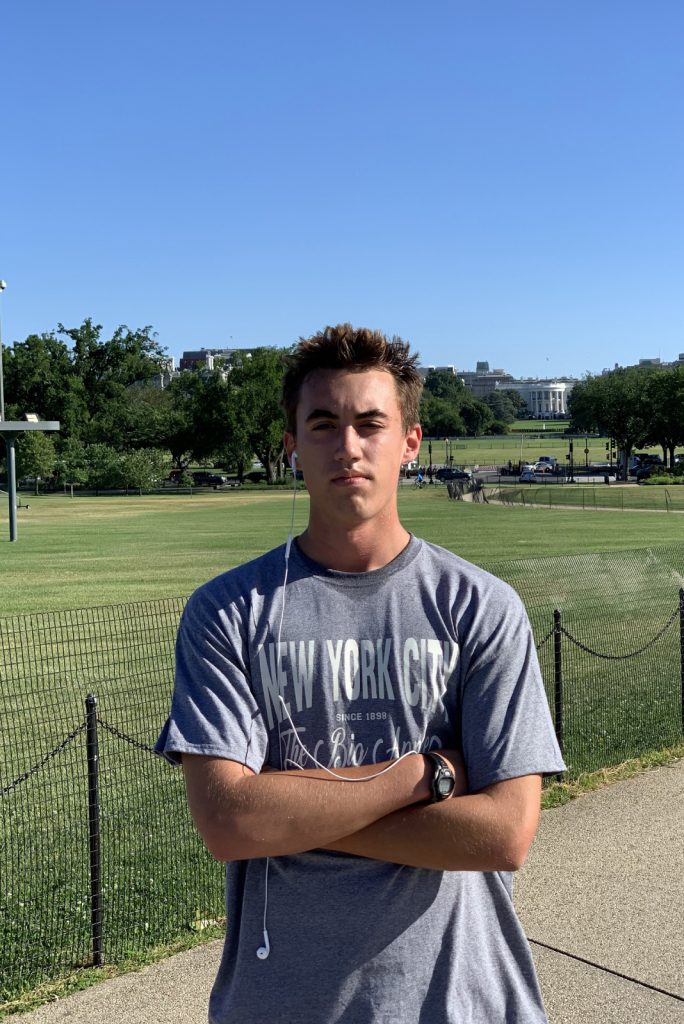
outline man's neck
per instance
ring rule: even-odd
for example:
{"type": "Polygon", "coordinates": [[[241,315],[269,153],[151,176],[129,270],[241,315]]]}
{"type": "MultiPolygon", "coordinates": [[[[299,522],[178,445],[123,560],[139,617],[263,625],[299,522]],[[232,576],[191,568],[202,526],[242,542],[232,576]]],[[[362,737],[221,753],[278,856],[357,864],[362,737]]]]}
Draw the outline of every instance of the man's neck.
{"type": "Polygon", "coordinates": [[[374,524],[362,524],[351,529],[339,531],[333,536],[329,530],[318,532],[312,524],[298,538],[298,545],[305,555],[327,568],[342,572],[366,572],[381,568],[393,561],[409,543],[410,535],[398,521],[393,529],[385,530],[379,536],[377,528],[374,524]]]}

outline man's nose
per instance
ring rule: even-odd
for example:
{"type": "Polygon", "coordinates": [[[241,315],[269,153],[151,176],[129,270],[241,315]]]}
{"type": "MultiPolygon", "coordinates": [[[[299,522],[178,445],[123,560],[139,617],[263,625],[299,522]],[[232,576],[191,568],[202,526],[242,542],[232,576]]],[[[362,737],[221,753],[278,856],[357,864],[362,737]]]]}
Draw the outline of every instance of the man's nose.
{"type": "Polygon", "coordinates": [[[358,434],[354,427],[350,426],[348,427],[341,427],[339,431],[336,455],[337,460],[342,461],[356,461],[360,457],[359,438],[358,434]]]}

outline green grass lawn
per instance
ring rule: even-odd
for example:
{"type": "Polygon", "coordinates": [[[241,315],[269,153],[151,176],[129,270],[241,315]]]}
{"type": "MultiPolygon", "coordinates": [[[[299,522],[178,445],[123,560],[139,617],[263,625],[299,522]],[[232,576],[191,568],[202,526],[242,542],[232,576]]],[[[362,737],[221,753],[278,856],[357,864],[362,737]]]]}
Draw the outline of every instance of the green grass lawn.
{"type": "Polygon", "coordinates": [[[634,484],[581,484],[575,485],[567,484],[503,483],[487,491],[492,497],[500,493],[500,497],[521,504],[555,508],[570,506],[583,510],[608,509],[619,511],[684,512],[684,485],[658,486],[641,486],[634,484]]]}
{"type": "MultiPolygon", "coordinates": [[[[19,540],[10,545],[5,508],[0,519],[0,614],[72,608],[188,595],[201,582],[284,541],[289,528],[291,496],[281,491],[244,493],[232,491],[223,493],[90,498],[49,496],[30,499],[31,509],[19,512],[19,540]]],[[[684,520],[673,515],[608,516],[603,512],[473,505],[447,501],[445,487],[400,490],[400,511],[408,530],[479,563],[521,558],[665,546],[683,541],[684,520]]],[[[308,496],[300,489],[295,508],[295,533],[302,530],[307,520],[308,496]]],[[[565,486],[553,493],[561,497],[571,492],[565,486]]],[[[551,489],[537,488],[545,502],[551,489]]],[[[639,497],[657,490],[638,488],[639,497]]]]}
{"type": "MultiPolygon", "coordinates": [[[[569,447],[568,440],[560,436],[543,437],[535,431],[535,437],[529,437],[525,432],[489,438],[461,438],[446,445],[443,439],[432,441],[432,462],[436,465],[446,464],[448,453],[453,457],[453,464],[466,466],[485,465],[506,466],[509,460],[516,465],[519,461],[535,463],[542,455],[554,456],[565,466],[569,447]]],[[[579,467],[592,462],[602,462],[606,460],[605,439],[589,438],[587,443],[583,437],[574,440],[574,465],[579,467]],[[590,449],[585,459],[584,447],[590,449]]],[[[429,462],[428,441],[424,440],[421,446],[420,462],[427,466],[429,462]]]]}
{"type": "MultiPolygon", "coordinates": [[[[453,464],[471,467],[475,465],[488,466],[504,466],[510,461],[516,465],[519,461],[535,463],[542,455],[555,456],[562,465],[566,465],[570,439],[560,436],[568,425],[566,421],[517,421],[512,425],[510,434],[499,437],[453,439],[448,448],[443,439],[432,439],[432,462],[436,465],[446,464],[449,451],[453,458],[453,464]]],[[[574,438],[573,458],[575,467],[580,468],[589,463],[608,461],[605,445],[608,439],[579,436],[574,438]],[[588,454],[583,450],[588,447],[588,454]]],[[[427,466],[429,462],[428,440],[424,440],[421,446],[420,462],[427,466]]],[[[656,446],[643,449],[662,456],[662,450],[656,446]]]]}

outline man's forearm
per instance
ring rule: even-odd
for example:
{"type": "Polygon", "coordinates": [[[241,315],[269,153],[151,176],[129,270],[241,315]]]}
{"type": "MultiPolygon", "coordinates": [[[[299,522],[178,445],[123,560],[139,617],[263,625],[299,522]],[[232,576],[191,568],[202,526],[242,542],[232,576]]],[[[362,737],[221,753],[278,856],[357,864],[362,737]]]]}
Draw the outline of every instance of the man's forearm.
{"type": "Polygon", "coordinates": [[[431,772],[423,756],[409,756],[400,761],[342,769],[336,772],[347,780],[373,778],[363,782],[342,781],[321,770],[253,773],[243,766],[225,760],[184,756],[183,763],[190,806],[197,827],[211,853],[220,861],[292,854],[326,846],[346,835],[359,832],[378,819],[428,798],[431,772]],[[391,770],[379,774],[391,765],[391,770]]]}
{"type": "Polygon", "coordinates": [[[408,866],[441,870],[511,871],[523,864],[538,822],[540,781],[538,776],[527,776],[494,785],[476,794],[458,796],[441,803],[415,805],[392,813],[355,833],[327,845],[331,849],[408,866]]]}

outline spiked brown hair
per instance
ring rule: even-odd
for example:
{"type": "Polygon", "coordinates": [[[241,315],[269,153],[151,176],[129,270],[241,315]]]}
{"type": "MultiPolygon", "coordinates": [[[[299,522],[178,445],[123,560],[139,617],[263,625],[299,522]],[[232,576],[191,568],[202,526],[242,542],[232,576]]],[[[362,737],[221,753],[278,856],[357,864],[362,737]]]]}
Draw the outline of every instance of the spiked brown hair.
{"type": "Polygon", "coordinates": [[[347,323],[329,327],[307,339],[302,338],[287,357],[286,370],[283,381],[282,403],[286,416],[286,430],[296,435],[296,411],[302,384],[309,374],[320,369],[337,369],[358,372],[377,369],[389,372],[395,379],[402,416],[403,428],[407,430],[418,422],[418,410],[423,384],[416,368],[418,353],[411,355],[408,343],[397,337],[388,338],[380,332],[364,328],[357,329],[347,323]]]}

